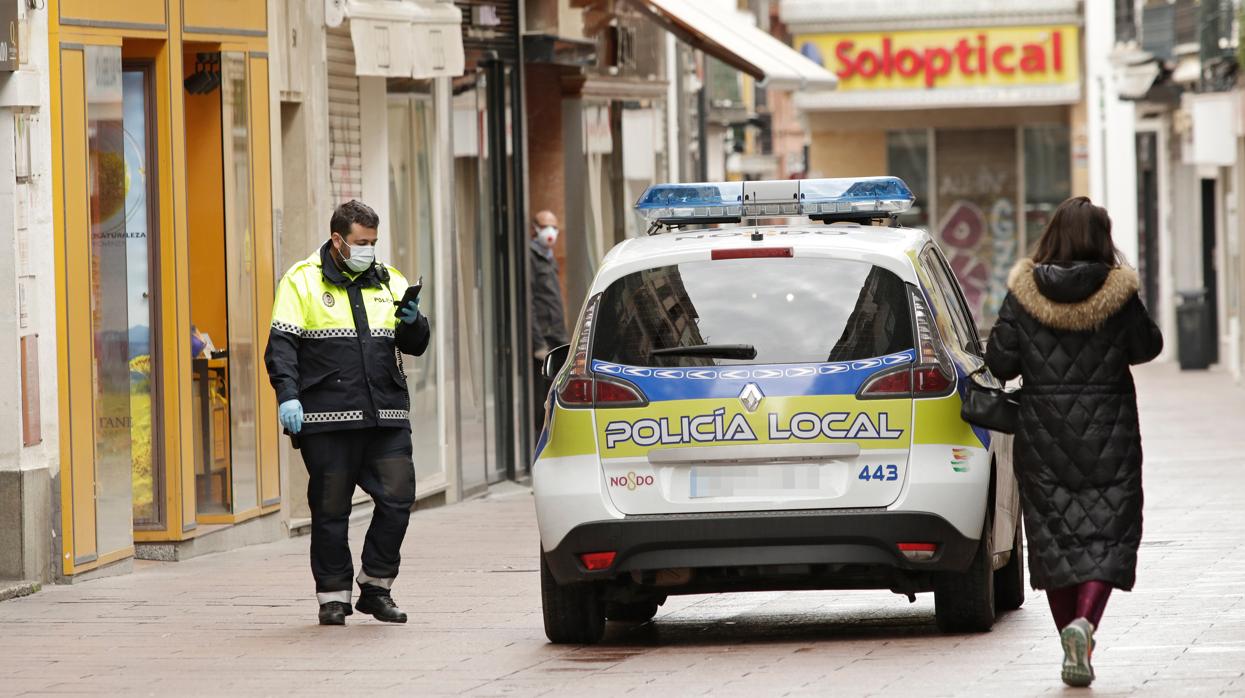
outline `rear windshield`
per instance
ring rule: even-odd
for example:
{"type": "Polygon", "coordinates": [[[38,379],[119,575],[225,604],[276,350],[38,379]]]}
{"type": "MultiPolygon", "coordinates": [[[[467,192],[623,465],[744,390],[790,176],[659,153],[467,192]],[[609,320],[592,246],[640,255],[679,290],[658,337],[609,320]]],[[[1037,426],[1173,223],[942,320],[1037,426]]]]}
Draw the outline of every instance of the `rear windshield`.
{"type": "Polygon", "coordinates": [[[762,258],[689,262],[635,272],[613,282],[603,294],[594,324],[593,358],[607,362],[639,366],[664,367],[835,362],[877,357],[913,348],[907,288],[896,274],[865,262],[809,258],[762,258]],[[755,359],[741,358],[739,347],[721,351],[734,357],[713,356],[713,349],[683,355],[653,351],[698,345],[755,347],[755,359]]]}

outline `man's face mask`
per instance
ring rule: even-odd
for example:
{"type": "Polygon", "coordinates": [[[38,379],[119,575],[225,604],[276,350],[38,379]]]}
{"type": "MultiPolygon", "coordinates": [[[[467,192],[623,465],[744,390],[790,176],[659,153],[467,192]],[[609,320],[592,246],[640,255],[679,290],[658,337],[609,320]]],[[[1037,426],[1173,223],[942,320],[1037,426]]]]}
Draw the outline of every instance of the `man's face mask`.
{"type": "Polygon", "coordinates": [[[540,228],[537,232],[537,237],[547,248],[552,249],[556,242],[559,232],[557,227],[551,226],[546,226],[540,228]]]}
{"type": "Polygon", "coordinates": [[[351,245],[342,238],[339,251],[342,255],[345,266],[352,271],[358,273],[365,271],[375,262],[375,247],[368,245],[351,245]]]}

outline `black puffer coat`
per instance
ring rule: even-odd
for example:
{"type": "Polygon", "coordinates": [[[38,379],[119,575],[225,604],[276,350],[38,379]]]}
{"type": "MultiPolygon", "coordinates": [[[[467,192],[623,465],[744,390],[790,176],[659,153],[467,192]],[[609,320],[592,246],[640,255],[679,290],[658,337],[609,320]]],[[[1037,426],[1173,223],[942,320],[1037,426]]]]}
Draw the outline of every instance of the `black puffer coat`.
{"type": "Polygon", "coordinates": [[[1129,366],[1152,360],[1162,349],[1162,337],[1137,295],[1138,275],[1129,268],[1110,268],[1103,264],[1037,265],[1026,259],[1018,263],[1009,276],[1009,291],[988,341],[986,363],[993,374],[1004,380],[1023,376],[1019,427],[1014,438],[1014,461],[1020,485],[1032,585],[1036,588],[1060,588],[1091,580],[1103,580],[1125,590],[1132,589],[1142,528],[1142,454],[1135,389],[1129,366]]]}

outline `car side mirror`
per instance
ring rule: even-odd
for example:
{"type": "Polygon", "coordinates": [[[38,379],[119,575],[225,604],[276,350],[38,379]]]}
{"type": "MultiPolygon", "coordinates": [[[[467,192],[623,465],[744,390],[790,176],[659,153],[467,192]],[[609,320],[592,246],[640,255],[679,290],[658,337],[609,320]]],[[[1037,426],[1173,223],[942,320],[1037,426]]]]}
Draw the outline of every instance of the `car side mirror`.
{"type": "Polygon", "coordinates": [[[568,357],[570,348],[570,344],[565,344],[557,347],[548,352],[544,360],[543,369],[543,374],[546,379],[552,380],[563,367],[568,357]]]}

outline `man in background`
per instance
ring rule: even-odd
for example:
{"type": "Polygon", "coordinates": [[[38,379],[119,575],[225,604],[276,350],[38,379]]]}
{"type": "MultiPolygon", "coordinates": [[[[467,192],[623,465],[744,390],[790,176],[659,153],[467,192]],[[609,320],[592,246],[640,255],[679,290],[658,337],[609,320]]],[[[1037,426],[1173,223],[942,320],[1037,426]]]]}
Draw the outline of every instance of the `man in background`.
{"type": "Polygon", "coordinates": [[[532,355],[535,365],[535,396],[536,406],[534,418],[537,431],[541,430],[544,419],[544,407],[550,384],[542,372],[544,359],[551,350],[569,342],[565,321],[564,306],[554,248],[560,231],[557,218],[551,211],[543,210],[534,215],[531,230],[530,250],[532,355]]]}

